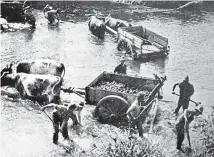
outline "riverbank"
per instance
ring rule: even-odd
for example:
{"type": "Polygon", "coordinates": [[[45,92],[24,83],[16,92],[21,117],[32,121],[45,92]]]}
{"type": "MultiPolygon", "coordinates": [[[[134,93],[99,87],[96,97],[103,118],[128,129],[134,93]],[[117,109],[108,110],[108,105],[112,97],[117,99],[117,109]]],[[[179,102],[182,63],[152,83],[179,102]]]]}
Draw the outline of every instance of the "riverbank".
{"type": "MultiPolygon", "coordinates": [[[[133,6],[125,8],[118,5],[107,8],[101,6],[94,7],[96,11],[101,12],[106,14],[111,12],[113,17],[123,19],[133,23],[135,25],[142,25],[168,38],[170,43],[171,49],[169,57],[144,63],[131,60],[126,61],[128,74],[150,77],[150,72],[155,71],[167,76],[167,80],[163,88],[164,96],[163,106],[160,105],[160,109],[167,112],[163,112],[160,117],[159,121],[154,128],[154,135],[148,135],[154,141],[159,141],[167,148],[174,149],[175,143],[175,136],[172,131],[174,119],[171,114],[176,105],[178,97],[171,94],[172,86],[176,83],[182,80],[188,73],[191,82],[195,87],[195,92],[192,99],[196,101],[201,101],[205,108],[204,115],[209,115],[213,101],[213,93],[214,89],[213,82],[213,43],[211,39],[213,38],[214,13],[204,11],[198,14],[197,13],[189,14],[168,12],[168,10],[163,10],[151,8],[144,9],[133,6]],[[160,121],[168,115],[170,120],[160,121]],[[158,137],[158,133],[163,133],[163,136],[158,137]],[[170,139],[169,143],[165,140],[161,139],[170,139]],[[167,137],[168,133],[171,136],[167,137]]],[[[49,27],[41,11],[36,12],[37,26],[34,31],[28,29],[26,30],[1,34],[1,64],[4,65],[26,59],[50,58],[62,62],[66,68],[65,82],[66,86],[82,87],[86,86],[103,71],[113,71],[116,65],[119,64],[121,55],[116,49],[117,42],[111,36],[107,34],[104,41],[100,41],[90,33],[88,29],[86,16],[71,16],[67,19],[75,19],[76,23],[65,22],[60,24],[58,28],[49,27]]],[[[3,156],[15,156],[19,157],[28,156],[70,156],[63,147],[52,145],[52,127],[51,123],[45,115],[31,102],[21,100],[17,101],[1,98],[1,147],[3,156]]],[[[191,123],[191,138],[193,142],[193,148],[199,148],[202,146],[198,137],[198,132],[195,131],[194,127],[191,123]]],[[[126,133],[121,133],[119,128],[112,128],[99,136],[106,138],[110,131],[116,130],[126,139],[126,133]]],[[[85,112],[88,113],[89,120],[93,120],[90,114],[93,106],[87,106],[85,112]]],[[[83,137],[87,139],[93,145],[90,141],[93,139],[91,131],[88,136],[83,133],[83,137]]],[[[69,95],[62,94],[65,100],[79,99],[69,97],[69,95]]],[[[96,130],[99,132],[109,126],[103,125],[96,130]]],[[[101,153],[106,149],[100,141],[101,153]]],[[[198,117],[195,122],[197,122],[204,117],[198,117]]],[[[108,136],[110,142],[115,142],[108,136]]],[[[185,140],[184,146],[188,146],[185,140]]],[[[72,136],[77,137],[75,132],[72,136]]],[[[64,142],[60,136],[61,143],[64,142]]],[[[191,102],[190,107],[194,107],[191,102]]],[[[88,122],[87,117],[84,122],[88,122]]],[[[92,124],[97,124],[94,120],[92,124]]],[[[82,143],[86,143],[83,139],[82,143]]],[[[86,153],[90,154],[90,150],[86,153]]],[[[148,128],[144,127],[145,131],[148,128]]],[[[69,132],[73,131],[71,128],[69,132]]],[[[87,132],[88,130],[83,128],[87,132]]]]}
{"type": "MultiPolygon", "coordinates": [[[[137,154],[142,151],[145,153],[157,154],[168,157],[174,156],[181,157],[189,156],[190,157],[195,156],[200,153],[203,153],[204,147],[199,139],[202,138],[199,131],[195,127],[198,122],[200,122],[202,117],[197,117],[194,123],[190,127],[190,133],[193,151],[189,154],[184,154],[176,149],[176,136],[173,131],[174,127],[175,119],[172,112],[174,108],[175,102],[159,101],[159,109],[156,122],[151,133],[150,130],[150,124],[148,120],[143,124],[144,132],[144,138],[140,138],[138,135],[137,130],[132,140],[128,139],[128,127],[118,128],[114,126],[100,123],[91,115],[96,106],[86,105],[84,108],[82,114],[82,126],[72,127],[72,121],[69,121],[69,135],[72,141],[69,143],[63,140],[63,138],[60,133],[59,144],[57,145],[52,144],[52,123],[40,109],[37,105],[30,101],[26,100],[22,100],[17,97],[12,99],[5,95],[2,95],[1,100],[1,125],[4,126],[1,130],[1,152],[4,157],[14,156],[18,157],[29,156],[35,156],[39,157],[46,156],[65,156],[74,155],[78,157],[89,156],[95,157],[102,156],[108,156],[107,154],[113,151],[125,149],[132,151],[137,154]],[[131,149],[131,144],[139,148],[135,148],[131,149]],[[194,135],[197,139],[193,138],[194,135]]],[[[80,97],[74,94],[70,94],[62,93],[62,100],[69,101],[75,103],[82,100],[80,97]]],[[[185,139],[183,147],[187,149],[188,144],[185,139]]],[[[47,114],[51,116],[52,109],[46,110],[47,114]]],[[[18,96],[15,91],[10,88],[8,90],[18,96]]]]}

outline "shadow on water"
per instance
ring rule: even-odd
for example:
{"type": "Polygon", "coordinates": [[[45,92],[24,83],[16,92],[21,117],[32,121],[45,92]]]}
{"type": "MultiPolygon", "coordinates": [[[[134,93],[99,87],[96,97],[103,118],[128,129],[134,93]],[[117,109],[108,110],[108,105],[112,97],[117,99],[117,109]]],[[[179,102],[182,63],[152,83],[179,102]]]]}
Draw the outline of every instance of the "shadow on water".
{"type": "Polygon", "coordinates": [[[153,73],[157,73],[163,75],[165,75],[166,68],[166,64],[168,63],[169,58],[167,57],[165,58],[159,58],[148,62],[142,63],[143,62],[133,60],[129,61],[128,65],[130,70],[132,74],[137,75],[139,75],[146,76],[145,71],[147,71],[151,74],[150,75],[153,73]]]}
{"type": "Polygon", "coordinates": [[[88,36],[88,40],[91,44],[100,45],[104,45],[105,41],[105,39],[101,40],[103,39],[100,39],[92,34],[91,35],[91,31],[90,34],[88,36]]]}

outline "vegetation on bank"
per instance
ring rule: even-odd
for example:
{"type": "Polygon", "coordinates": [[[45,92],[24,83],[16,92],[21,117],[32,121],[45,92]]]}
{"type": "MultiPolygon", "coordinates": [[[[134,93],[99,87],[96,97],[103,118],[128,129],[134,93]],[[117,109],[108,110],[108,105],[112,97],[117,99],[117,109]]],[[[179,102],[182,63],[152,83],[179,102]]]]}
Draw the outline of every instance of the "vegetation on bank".
{"type": "Polygon", "coordinates": [[[198,157],[202,157],[200,156],[205,157],[203,156],[208,157],[214,157],[214,109],[211,114],[205,119],[202,119],[202,120],[197,127],[199,128],[197,129],[199,129],[202,136],[203,145],[205,146],[205,149],[203,153],[196,155],[198,157]]]}

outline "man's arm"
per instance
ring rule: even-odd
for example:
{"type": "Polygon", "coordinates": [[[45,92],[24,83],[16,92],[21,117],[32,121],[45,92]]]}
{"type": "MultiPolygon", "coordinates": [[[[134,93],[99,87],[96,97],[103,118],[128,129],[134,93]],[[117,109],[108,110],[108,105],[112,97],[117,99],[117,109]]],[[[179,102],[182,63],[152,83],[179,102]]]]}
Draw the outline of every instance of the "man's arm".
{"type": "Polygon", "coordinates": [[[177,86],[181,83],[176,83],[173,87],[173,93],[176,87],[177,86]]]}
{"type": "Polygon", "coordinates": [[[52,103],[50,104],[49,104],[45,106],[41,107],[42,112],[43,111],[47,108],[54,107],[57,105],[52,103]]]}
{"type": "Polygon", "coordinates": [[[45,15],[46,10],[46,6],[43,10],[43,14],[45,15]]]}
{"type": "Polygon", "coordinates": [[[114,70],[114,73],[117,73],[118,71],[118,66],[116,66],[114,70]]]}
{"type": "Polygon", "coordinates": [[[59,23],[59,16],[57,12],[56,15],[58,21],[59,23]]]}

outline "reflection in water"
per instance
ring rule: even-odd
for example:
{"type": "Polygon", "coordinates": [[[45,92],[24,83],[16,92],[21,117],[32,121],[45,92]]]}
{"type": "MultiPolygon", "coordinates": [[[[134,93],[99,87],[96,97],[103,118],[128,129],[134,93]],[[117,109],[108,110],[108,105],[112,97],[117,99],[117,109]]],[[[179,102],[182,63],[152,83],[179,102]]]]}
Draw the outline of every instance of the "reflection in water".
{"type": "Polygon", "coordinates": [[[36,29],[27,29],[29,30],[24,30],[23,33],[24,33],[25,41],[27,42],[33,39],[34,34],[35,30],[36,29]]]}
{"type": "Polygon", "coordinates": [[[143,63],[138,61],[134,61],[134,60],[128,62],[128,65],[127,63],[129,70],[130,68],[130,74],[135,75],[145,76],[148,75],[148,77],[151,76],[152,73],[158,73],[162,75],[165,75],[165,69],[166,65],[168,62],[168,57],[164,58],[162,58],[156,59],[152,61],[143,63]]]}
{"type": "Polygon", "coordinates": [[[54,31],[59,32],[60,30],[60,26],[58,25],[52,25],[48,24],[47,27],[48,25],[48,31],[54,31]]]}

